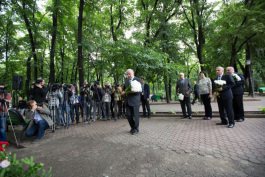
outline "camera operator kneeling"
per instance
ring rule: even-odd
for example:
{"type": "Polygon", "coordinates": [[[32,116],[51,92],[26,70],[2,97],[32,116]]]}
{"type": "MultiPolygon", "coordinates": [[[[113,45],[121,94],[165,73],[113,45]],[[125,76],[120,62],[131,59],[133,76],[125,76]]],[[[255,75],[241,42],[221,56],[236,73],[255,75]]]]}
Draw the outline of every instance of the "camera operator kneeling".
{"type": "Polygon", "coordinates": [[[49,109],[44,105],[42,107],[38,106],[37,105],[36,101],[32,100],[29,100],[27,104],[29,108],[29,109],[26,113],[26,118],[30,119],[31,121],[25,133],[25,134],[27,137],[36,136],[37,140],[38,140],[42,139],[45,133],[45,130],[49,128],[49,127],[53,125],[53,122],[50,117],[49,118],[50,113],[49,109]]]}

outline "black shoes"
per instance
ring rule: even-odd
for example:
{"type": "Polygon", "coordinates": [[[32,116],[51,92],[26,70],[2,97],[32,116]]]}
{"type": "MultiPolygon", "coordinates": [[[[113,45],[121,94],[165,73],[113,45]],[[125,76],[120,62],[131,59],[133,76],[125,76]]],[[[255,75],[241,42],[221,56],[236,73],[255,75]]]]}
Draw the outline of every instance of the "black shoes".
{"type": "Polygon", "coordinates": [[[182,119],[186,119],[184,118],[192,119],[192,116],[184,116],[182,117],[180,118],[182,119]]]}
{"type": "Polygon", "coordinates": [[[131,129],[130,133],[133,135],[140,133],[139,132],[139,130],[137,129],[131,129]]]}
{"type": "Polygon", "coordinates": [[[241,118],[241,119],[236,120],[236,122],[244,122],[244,119],[241,118]]]}
{"type": "Polygon", "coordinates": [[[236,125],[234,124],[230,124],[229,123],[228,128],[232,128],[236,125]]]}
{"type": "Polygon", "coordinates": [[[211,120],[213,118],[211,117],[204,117],[203,120],[211,120]]]}

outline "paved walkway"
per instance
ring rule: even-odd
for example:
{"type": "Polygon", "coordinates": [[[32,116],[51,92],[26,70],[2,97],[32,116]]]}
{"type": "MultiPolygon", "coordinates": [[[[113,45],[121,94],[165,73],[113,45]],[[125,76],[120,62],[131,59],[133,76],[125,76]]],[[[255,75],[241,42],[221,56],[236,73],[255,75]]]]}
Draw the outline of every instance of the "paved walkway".
{"type": "MultiPolygon", "coordinates": [[[[127,120],[123,119],[116,121],[97,121],[90,125],[84,124],[80,124],[72,126],[68,129],[62,129],[58,130],[54,133],[49,133],[45,136],[44,140],[37,144],[31,144],[28,140],[24,144],[28,147],[23,149],[19,149],[9,148],[16,153],[18,157],[33,156],[37,161],[42,162],[47,166],[52,167],[54,177],[153,177],[210,177],[214,176],[241,177],[249,176],[254,177],[264,177],[265,171],[265,119],[248,119],[244,122],[236,124],[235,128],[229,129],[224,126],[220,126],[214,125],[221,120],[217,118],[207,121],[196,118],[190,120],[177,117],[158,117],[149,119],[141,119],[140,126],[140,133],[136,135],[129,135],[129,126],[127,120]]],[[[155,105],[163,110],[167,110],[168,106],[155,105]]],[[[254,105],[254,101],[246,105],[254,105]]]]}

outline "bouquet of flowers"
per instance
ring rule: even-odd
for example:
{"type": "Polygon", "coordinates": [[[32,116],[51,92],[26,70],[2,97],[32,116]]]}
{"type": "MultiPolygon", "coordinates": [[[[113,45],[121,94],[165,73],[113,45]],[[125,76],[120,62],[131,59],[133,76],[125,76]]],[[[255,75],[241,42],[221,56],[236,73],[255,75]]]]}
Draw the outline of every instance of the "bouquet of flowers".
{"type": "Polygon", "coordinates": [[[127,94],[131,93],[142,92],[142,87],[141,83],[136,80],[132,80],[134,81],[131,81],[129,86],[126,88],[125,93],[127,94]]]}
{"type": "Polygon", "coordinates": [[[215,95],[218,96],[220,95],[220,93],[223,89],[223,87],[226,83],[226,81],[222,80],[216,80],[214,81],[215,85],[215,90],[214,88],[215,92],[215,95]]]}
{"type": "Polygon", "coordinates": [[[239,75],[235,73],[232,75],[232,76],[235,81],[241,81],[241,79],[239,75]]]}

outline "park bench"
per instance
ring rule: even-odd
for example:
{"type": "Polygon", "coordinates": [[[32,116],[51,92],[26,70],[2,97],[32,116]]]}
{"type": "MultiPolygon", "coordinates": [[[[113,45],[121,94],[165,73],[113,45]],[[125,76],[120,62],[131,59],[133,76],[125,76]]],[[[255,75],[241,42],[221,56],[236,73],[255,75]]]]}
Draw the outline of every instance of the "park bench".
{"type": "MultiPolygon", "coordinates": [[[[22,127],[22,130],[20,130],[20,135],[18,136],[20,137],[16,136],[16,133],[17,129],[13,132],[16,137],[18,140],[19,141],[15,143],[21,142],[21,141],[26,130],[28,126],[30,121],[29,120],[25,120],[18,110],[12,108],[8,110],[8,115],[9,117],[7,119],[7,132],[8,130],[8,126],[11,126],[11,122],[13,127],[17,127],[18,126],[22,127]]],[[[13,131],[12,129],[11,131],[13,131]]],[[[18,144],[17,145],[18,147],[18,144]]]]}
{"type": "Polygon", "coordinates": [[[260,87],[258,90],[259,94],[265,94],[265,87],[260,87]]]}

